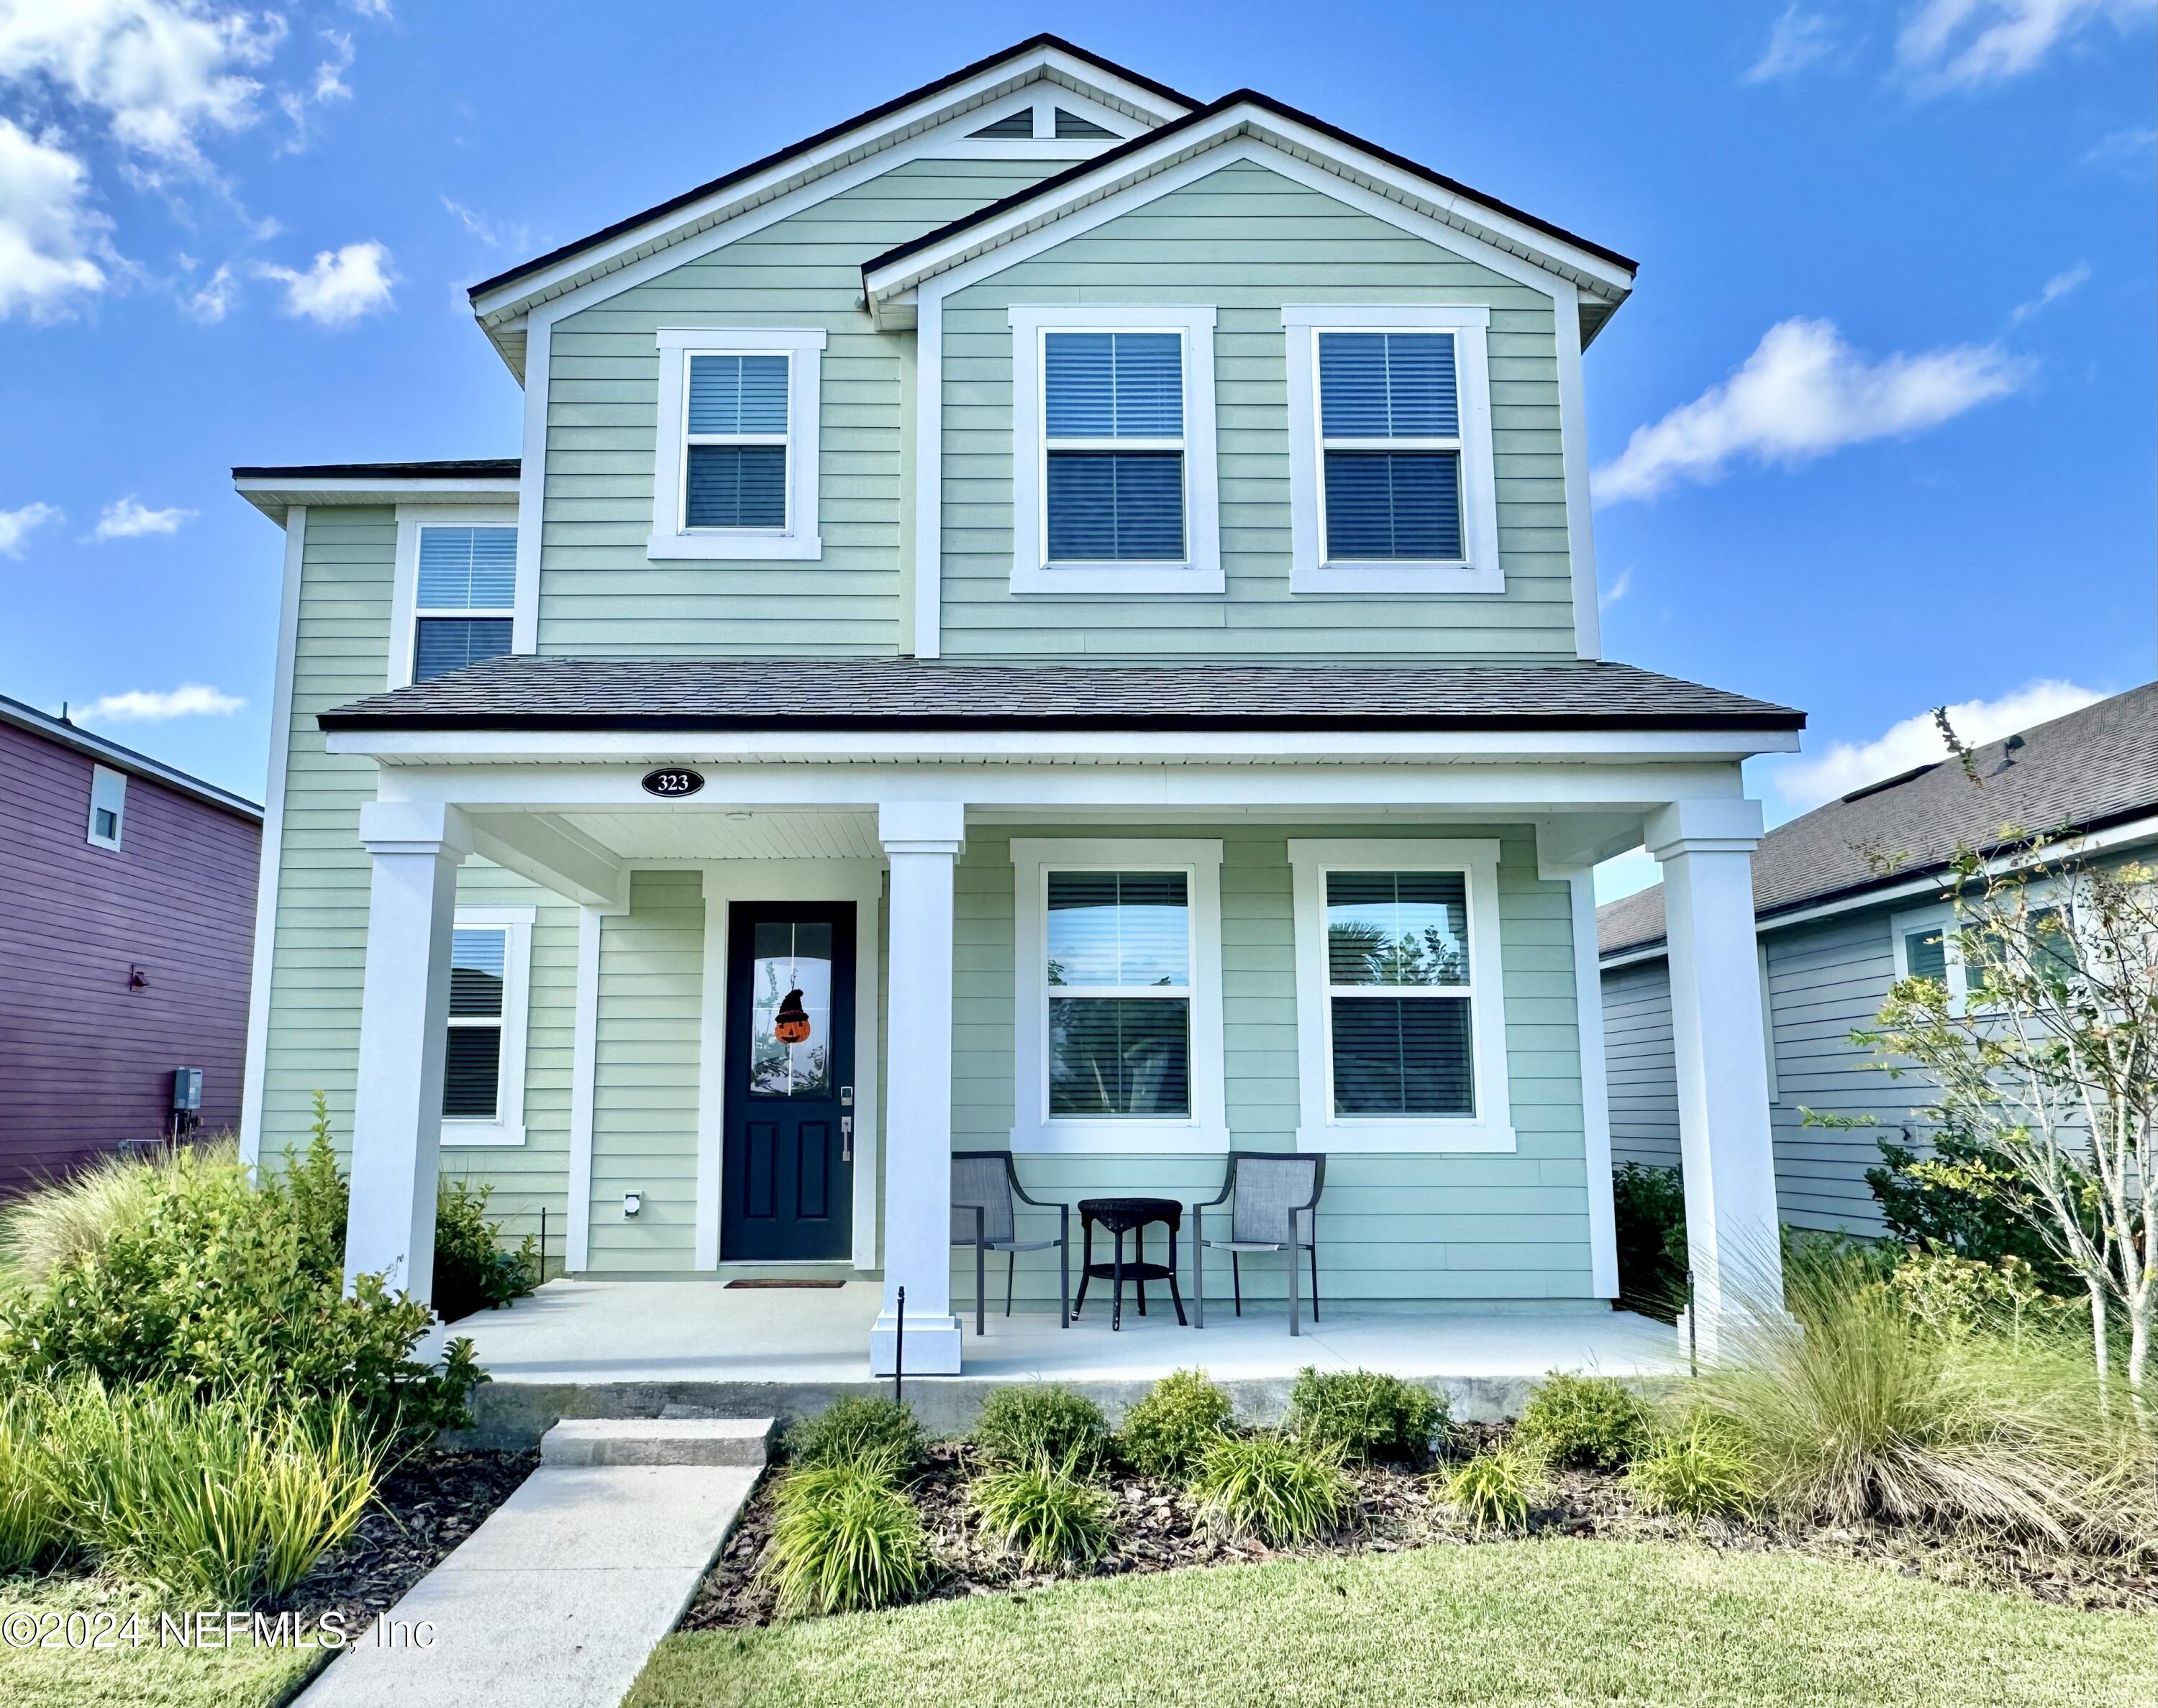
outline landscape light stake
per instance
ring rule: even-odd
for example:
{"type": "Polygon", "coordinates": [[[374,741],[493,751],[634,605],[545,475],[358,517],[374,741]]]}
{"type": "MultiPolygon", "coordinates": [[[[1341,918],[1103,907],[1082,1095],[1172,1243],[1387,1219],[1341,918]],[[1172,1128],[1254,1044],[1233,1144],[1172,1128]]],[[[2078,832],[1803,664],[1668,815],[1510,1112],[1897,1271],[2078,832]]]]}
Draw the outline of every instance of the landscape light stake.
{"type": "Polygon", "coordinates": [[[1690,1375],[1698,1378],[1697,1338],[1697,1311],[1692,1270],[1689,1267],[1686,1272],[1687,1326],[1688,1329],[1690,1375]]]}
{"type": "Polygon", "coordinates": [[[906,1288],[902,1286],[897,1288],[895,1329],[894,1400],[896,1403],[902,1403],[903,1351],[906,1288]]]}

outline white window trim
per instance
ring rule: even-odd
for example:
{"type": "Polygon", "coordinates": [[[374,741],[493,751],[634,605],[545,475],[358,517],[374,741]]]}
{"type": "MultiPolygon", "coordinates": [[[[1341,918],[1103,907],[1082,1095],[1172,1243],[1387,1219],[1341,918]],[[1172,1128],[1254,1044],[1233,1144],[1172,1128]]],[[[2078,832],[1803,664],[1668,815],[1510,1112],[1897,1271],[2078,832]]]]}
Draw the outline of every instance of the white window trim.
{"type": "Polygon", "coordinates": [[[85,842],[90,845],[116,852],[121,849],[126,830],[126,774],[106,766],[92,765],[89,809],[85,826],[85,842]],[[100,835],[97,829],[97,817],[101,808],[112,812],[116,827],[111,838],[100,835]]]}
{"type": "Polygon", "coordinates": [[[1221,841],[1210,839],[1014,839],[1010,846],[1014,870],[1014,1119],[1011,1148],[1022,1153],[1223,1153],[1229,1148],[1224,1072],[1220,886],[1221,841]],[[1049,989],[1045,978],[1047,874],[1076,869],[1180,870],[1189,878],[1190,933],[1190,1050],[1191,1114],[1184,1119],[1053,1117],[1048,1114],[1047,1041],[1049,989]]]}
{"type": "MultiPolygon", "coordinates": [[[[412,684],[419,611],[417,599],[420,532],[426,527],[518,527],[519,513],[514,498],[504,504],[491,506],[400,505],[396,511],[397,532],[393,586],[391,636],[386,685],[394,689],[412,684]]],[[[513,625],[513,652],[517,613],[514,606],[462,613],[430,610],[429,615],[467,615],[509,620],[513,625]]]]}
{"type": "Polygon", "coordinates": [[[1008,310],[1013,332],[1012,411],[1014,443],[1014,558],[1011,586],[1014,593],[1137,594],[1219,594],[1226,588],[1221,557],[1213,351],[1214,306],[1184,304],[1017,304],[1008,310]],[[1180,563],[1051,565],[1046,553],[1045,337],[1047,332],[1109,330],[1176,332],[1183,337],[1186,560],[1180,563]]]}
{"type": "Polygon", "coordinates": [[[1893,913],[1889,922],[1895,978],[1899,981],[1911,977],[1905,937],[1920,931],[1938,930],[1942,935],[1950,1014],[1960,1016],[1964,1011],[1968,995],[1968,983],[1962,951],[1959,923],[1954,905],[1941,903],[1893,913]]]}
{"type": "Polygon", "coordinates": [[[1499,553],[1487,340],[1490,310],[1486,306],[1443,304],[1294,304],[1282,308],[1287,348],[1293,593],[1501,593],[1505,587],[1499,553]],[[1328,563],[1323,558],[1321,419],[1319,405],[1318,333],[1333,331],[1449,331],[1455,335],[1464,555],[1460,560],[1328,563]]]}
{"type": "Polygon", "coordinates": [[[1326,1153],[1513,1152],[1517,1145],[1510,1119],[1498,880],[1500,844],[1496,840],[1399,839],[1291,839],[1287,846],[1293,874],[1301,1122],[1298,1134],[1298,1149],[1326,1153]],[[1330,1015],[1325,919],[1325,875],[1333,871],[1460,871],[1467,879],[1472,1043],[1477,1112],[1474,1117],[1337,1117],[1332,1109],[1330,1015]]]}
{"type": "Polygon", "coordinates": [[[525,1143],[524,1102],[529,1020],[531,944],[535,909],[529,906],[458,906],[455,911],[453,929],[501,929],[506,931],[503,1004],[496,1119],[491,1122],[444,1117],[440,1143],[445,1148],[521,1146],[525,1143]]]}
{"type": "Polygon", "coordinates": [[[653,524],[646,554],[650,560],[762,560],[821,559],[818,513],[821,359],[829,337],[823,329],[721,326],[658,330],[658,379],[655,438],[653,524]],[[782,530],[686,529],[683,518],[688,442],[686,422],[688,361],[692,355],[775,353],[789,357],[787,510],[782,530]]]}

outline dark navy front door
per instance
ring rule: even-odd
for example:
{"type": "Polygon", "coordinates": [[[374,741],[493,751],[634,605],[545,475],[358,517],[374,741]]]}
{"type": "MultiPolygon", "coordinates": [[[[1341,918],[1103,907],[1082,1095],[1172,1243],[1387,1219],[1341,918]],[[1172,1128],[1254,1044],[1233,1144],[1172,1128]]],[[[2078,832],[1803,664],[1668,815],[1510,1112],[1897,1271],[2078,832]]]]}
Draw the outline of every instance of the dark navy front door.
{"type": "Polygon", "coordinates": [[[851,1254],[854,1014],[855,997],[854,909],[850,904],[736,903],[730,915],[721,1256],[727,1262],[842,1260],[851,1254]]]}

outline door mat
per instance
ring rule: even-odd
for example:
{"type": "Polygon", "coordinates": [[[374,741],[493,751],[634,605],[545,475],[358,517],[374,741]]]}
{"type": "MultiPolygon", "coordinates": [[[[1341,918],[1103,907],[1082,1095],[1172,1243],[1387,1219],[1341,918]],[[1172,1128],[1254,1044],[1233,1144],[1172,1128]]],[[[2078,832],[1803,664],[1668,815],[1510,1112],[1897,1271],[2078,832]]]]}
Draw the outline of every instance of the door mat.
{"type": "Polygon", "coordinates": [[[728,1281],[723,1285],[729,1289],[835,1289],[844,1286],[844,1281],[837,1279],[737,1278],[728,1281]]]}

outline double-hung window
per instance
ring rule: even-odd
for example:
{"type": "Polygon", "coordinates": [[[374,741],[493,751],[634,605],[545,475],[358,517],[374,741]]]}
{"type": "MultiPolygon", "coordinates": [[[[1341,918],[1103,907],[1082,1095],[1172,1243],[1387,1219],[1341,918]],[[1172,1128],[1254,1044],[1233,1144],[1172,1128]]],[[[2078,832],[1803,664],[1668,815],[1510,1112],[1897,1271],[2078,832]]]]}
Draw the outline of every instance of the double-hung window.
{"type": "Polygon", "coordinates": [[[1015,1149],[1208,1149],[1221,1148],[1218,843],[1020,841],[1013,849],[1019,890],[1018,969],[1020,1027],[1015,1149]]]}
{"type": "Polygon", "coordinates": [[[1494,592],[1504,591],[1498,558],[1485,333],[1489,311],[1479,306],[1290,306],[1283,311],[1288,343],[1293,591],[1494,592]]]}
{"type": "Polygon", "coordinates": [[[647,555],[653,558],[760,559],[818,557],[818,370],[827,334],[814,329],[715,328],[658,332],[659,383],[653,529],[647,555]]]}
{"type": "Polygon", "coordinates": [[[1294,841],[1289,845],[1296,891],[1304,1148],[1324,1150],[1510,1149],[1495,886],[1497,850],[1490,843],[1427,843],[1405,839],[1389,842],[1294,841]]]}
{"type": "Polygon", "coordinates": [[[1023,305],[1009,310],[1014,332],[1014,591],[1221,591],[1213,429],[1211,307],[1182,306],[1023,305]]]}
{"type": "Polygon", "coordinates": [[[517,529],[514,526],[422,525],[418,529],[410,680],[420,683],[511,652],[516,588],[517,529]]]}
{"type": "Polygon", "coordinates": [[[523,1143],[523,1096],[533,908],[514,907],[459,907],[452,933],[450,993],[442,1094],[443,1144],[515,1144],[523,1143]]]}

